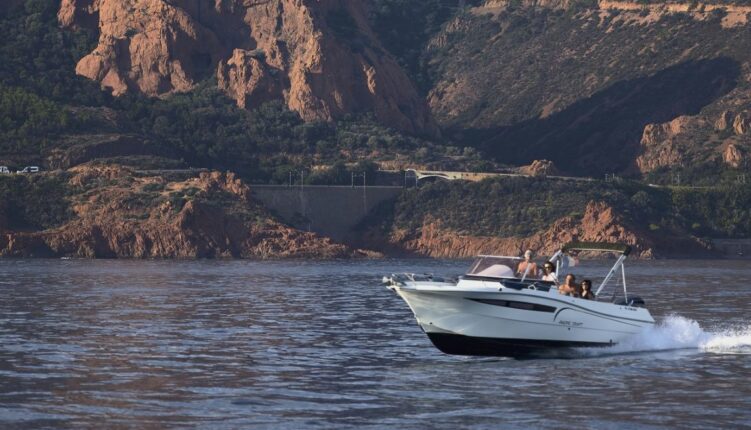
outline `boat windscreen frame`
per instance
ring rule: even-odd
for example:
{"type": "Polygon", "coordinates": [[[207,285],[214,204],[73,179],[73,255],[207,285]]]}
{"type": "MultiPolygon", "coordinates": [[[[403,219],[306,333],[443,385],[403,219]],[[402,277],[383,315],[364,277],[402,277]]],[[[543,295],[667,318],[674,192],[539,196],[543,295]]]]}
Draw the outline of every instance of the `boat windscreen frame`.
{"type": "MultiPolygon", "coordinates": [[[[480,264],[483,260],[488,258],[497,259],[503,259],[510,260],[515,262],[519,262],[524,261],[524,258],[514,256],[486,255],[482,254],[476,256],[475,259],[469,269],[465,272],[465,276],[479,276],[475,272],[480,264]]],[[[516,268],[514,267],[508,267],[513,272],[513,276],[503,276],[481,275],[489,278],[502,279],[519,279],[515,272],[516,268]]]]}

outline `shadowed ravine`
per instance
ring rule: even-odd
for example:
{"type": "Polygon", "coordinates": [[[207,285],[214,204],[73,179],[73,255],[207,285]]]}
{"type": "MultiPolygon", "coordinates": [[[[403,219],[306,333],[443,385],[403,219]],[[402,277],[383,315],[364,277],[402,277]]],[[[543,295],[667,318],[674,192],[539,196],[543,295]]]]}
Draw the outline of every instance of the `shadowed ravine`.
{"type": "Polygon", "coordinates": [[[640,150],[640,140],[646,124],[667,122],[679,116],[696,114],[703,108],[735,88],[740,74],[740,66],[736,61],[726,57],[712,59],[689,61],[665,69],[650,76],[621,81],[546,118],[528,120],[511,126],[465,132],[467,142],[477,144],[503,162],[525,165],[536,159],[550,159],[564,172],[582,177],[615,172],[628,172],[635,167],[635,162],[640,150]]]}

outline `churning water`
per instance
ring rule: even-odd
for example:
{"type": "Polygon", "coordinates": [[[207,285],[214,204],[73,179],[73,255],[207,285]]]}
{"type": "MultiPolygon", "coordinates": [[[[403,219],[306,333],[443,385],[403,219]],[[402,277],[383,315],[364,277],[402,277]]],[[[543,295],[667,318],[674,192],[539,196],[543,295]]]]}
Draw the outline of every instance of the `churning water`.
{"type": "Polygon", "coordinates": [[[751,353],[751,325],[742,322],[737,329],[728,329],[717,332],[705,331],[697,321],[676,315],[669,315],[652,328],[646,329],[641,333],[611,348],[583,348],[576,350],[574,354],[578,353],[590,356],[627,353],[650,352],[684,349],[693,349],[704,352],[733,353],[751,353]]]}
{"type": "MultiPolygon", "coordinates": [[[[462,273],[467,262],[430,260],[301,262],[143,261],[76,261],[0,260],[0,428],[9,428],[409,428],[734,428],[751,426],[751,270],[747,261],[666,261],[633,263],[627,267],[630,291],[643,297],[659,324],[612,348],[582,348],[559,357],[529,360],[445,356],[432,347],[401,300],[379,284],[382,275],[400,271],[429,272],[451,276],[462,273]]],[[[588,263],[576,270],[593,277],[605,270],[602,263],[588,263]]]]}

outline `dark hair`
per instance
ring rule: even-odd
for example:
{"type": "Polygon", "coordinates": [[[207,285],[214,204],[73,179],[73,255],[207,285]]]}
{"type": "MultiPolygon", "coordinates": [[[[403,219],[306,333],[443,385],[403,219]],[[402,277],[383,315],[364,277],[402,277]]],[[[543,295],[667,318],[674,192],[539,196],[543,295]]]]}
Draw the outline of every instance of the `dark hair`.
{"type": "Polygon", "coordinates": [[[550,267],[548,268],[554,269],[554,267],[555,267],[553,263],[549,261],[548,261],[544,263],[543,267],[546,268],[550,267]]]}
{"type": "Polygon", "coordinates": [[[586,284],[589,287],[593,286],[592,285],[591,281],[587,279],[586,279],[581,282],[581,284],[583,288],[586,284]]]}

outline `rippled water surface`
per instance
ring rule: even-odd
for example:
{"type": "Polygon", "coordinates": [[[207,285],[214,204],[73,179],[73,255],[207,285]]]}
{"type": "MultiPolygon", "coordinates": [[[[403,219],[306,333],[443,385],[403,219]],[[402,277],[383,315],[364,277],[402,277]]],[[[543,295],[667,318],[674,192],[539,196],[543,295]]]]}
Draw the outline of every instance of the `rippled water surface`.
{"type": "MultiPolygon", "coordinates": [[[[432,347],[401,300],[379,284],[382,275],[402,271],[458,275],[468,262],[424,260],[304,262],[231,262],[80,261],[0,260],[0,428],[159,428],[182,427],[223,428],[499,428],[665,428],[751,427],[751,264],[747,261],[668,261],[633,263],[627,268],[631,290],[644,298],[660,325],[611,350],[580,350],[568,358],[528,360],[456,357],[443,355],[432,347]]],[[[580,268],[583,272],[601,273],[602,263],[590,263],[580,268]]]]}

